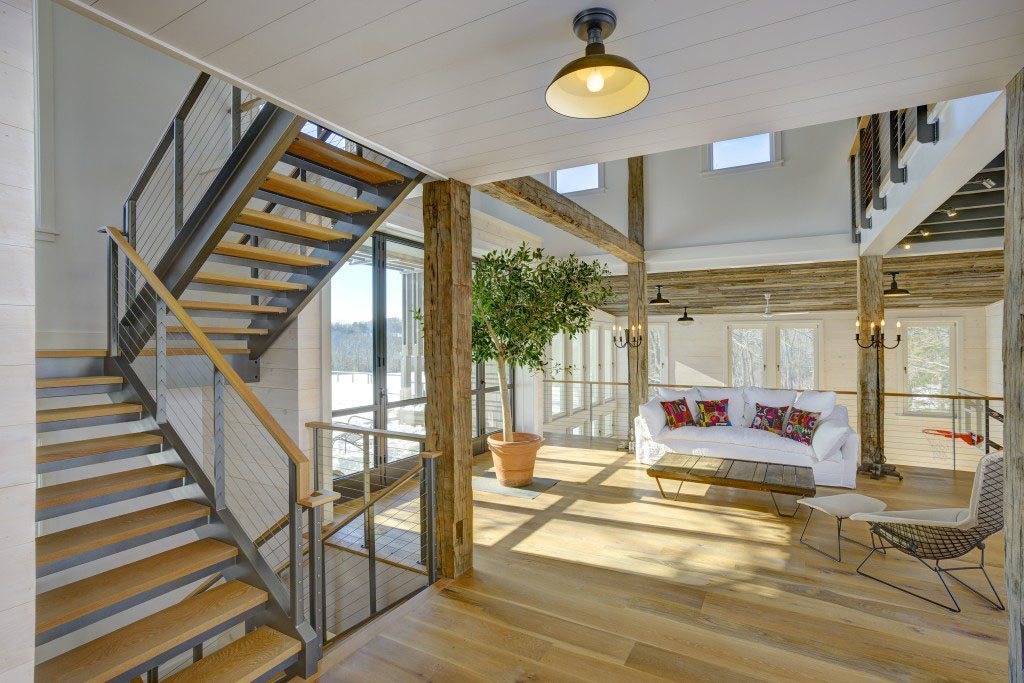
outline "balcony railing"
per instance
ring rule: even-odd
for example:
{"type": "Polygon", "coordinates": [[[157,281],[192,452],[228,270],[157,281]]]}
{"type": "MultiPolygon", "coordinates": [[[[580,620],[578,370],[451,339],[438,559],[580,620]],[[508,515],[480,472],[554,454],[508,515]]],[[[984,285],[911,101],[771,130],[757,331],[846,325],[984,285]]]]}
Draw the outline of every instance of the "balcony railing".
{"type": "MultiPolygon", "coordinates": [[[[985,453],[1002,448],[1003,398],[958,389],[954,394],[886,393],[884,417],[886,459],[893,464],[954,470],[973,471],[978,461],[985,453]]],[[[623,449],[628,445],[630,420],[627,383],[546,379],[544,383],[544,433],[615,439],[623,449]]],[[[837,390],[837,404],[845,406],[849,412],[851,429],[858,430],[857,397],[855,390],[837,390]]],[[[650,384],[648,399],[655,398],[661,389],[689,389],[692,385],[650,384]]]]}

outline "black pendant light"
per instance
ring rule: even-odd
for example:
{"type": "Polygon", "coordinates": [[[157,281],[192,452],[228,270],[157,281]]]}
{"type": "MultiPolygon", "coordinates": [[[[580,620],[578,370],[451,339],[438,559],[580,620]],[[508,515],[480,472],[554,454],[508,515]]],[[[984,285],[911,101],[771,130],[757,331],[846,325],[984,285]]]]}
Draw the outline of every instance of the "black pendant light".
{"type": "Polygon", "coordinates": [[[684,312],[682,316],[677,319],[680,324],[687,325],[694,323],[694,318],[688,315],[688,307],[684,306],[684,312]]]}
{"type": "Polygon", "coordinates": [[[896,276],[900,273],[896,272],[885,273],[891,276],[891,282],[888,288],[884,290],[883,294],[887,297],[906,297],[910,295],[909,290],[900,288],[897,283],[896,276]]]}
{"type": "Polygon", "coordinates": [[[662,306],[666,305],[671,302],[661,294],[662,285],[656,285],[656,297],[650,300],[648,304],[655,306],[662,306]]]}
{"type": "Polygon", "coordinates": [[[650,90],[650,82],[632,62],[622,57],[606,54],[603,41],[609,37],[616,25],[616,16],[610,9],[594,8],[580,12],[575,18],[573,24],[575,34],[587,43],[585,56],[572,61],[558,72],[545,92],[546,103],[553,111],[572,118],[593,119],[617,115],[636,107],[646,98],[650,90]]]}

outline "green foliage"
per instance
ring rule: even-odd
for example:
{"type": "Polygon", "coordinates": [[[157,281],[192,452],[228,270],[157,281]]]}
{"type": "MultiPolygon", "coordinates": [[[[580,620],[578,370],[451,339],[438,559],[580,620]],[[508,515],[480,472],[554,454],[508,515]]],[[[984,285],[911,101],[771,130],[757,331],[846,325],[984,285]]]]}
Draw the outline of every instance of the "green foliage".
{"type": "Polygon", "coordinates": [[[524,243],[517,249],[490,252],[476,261],[472,286],[472,355],[475,363],[493,360],[541,372],[546,364],[545,348],[559,331],[570,336],[588,331],[591,323],[591,308],[605,304],[611,298],[611,287],[605,282],[610,271],[602,264],[585,262],[573,255],[563,258],[545,256],[542,249],[529,247],[524,243]]]}

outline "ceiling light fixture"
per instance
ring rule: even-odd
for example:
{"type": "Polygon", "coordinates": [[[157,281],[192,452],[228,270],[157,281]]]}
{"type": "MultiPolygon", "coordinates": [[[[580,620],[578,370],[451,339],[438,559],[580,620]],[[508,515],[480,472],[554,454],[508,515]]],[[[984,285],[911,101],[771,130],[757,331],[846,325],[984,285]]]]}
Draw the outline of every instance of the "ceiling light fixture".
{"type": "Polygon", "coordinates": [[[616,16],[610,9],[592,8],[578,13],[573,22],[574,33],[587,43],[585,56],[572,61],[557,73],[545,92],[546,103],[553,111],[571,118],[593,119],[614,116],[634,108],[646,98],[650,90],[650,82],[632,62],[622,57],[606,54],[603,41],[610,36],[616,25],[616,16]]]}
{"type": "MultiPolygon", "coordinates": [[[[883,294],[887,297],[905,297],[910,295],[909,290],[901,288],[898,286],[896,278],[899,273],[897,272],[890,272],[886,274],[891,276],[891,282],[888,288],[884,290],[883,294]]],[[[908,244],[906,248],[910,248],[908,244]]]]}
{"type": "Polygon", "coordinates": [[[977,182],[987,189],[992,189],[996,187],[996,182],[990,178],[985,177],[978,181],[977,182]]]}
{"type": "Polygon", "coordinates": [[[928,237],[930,234],[931,233],[927,230],[922,230],[919,234],[923,237],[928,237]]]}
{"type": "Polygon", "coordinates": [[[659,306],[663,306],[668,304],[671,302],[661,294],[662,285],[656,285],[656,297],[648,302],[650,305],[659,306]]]}
{"type": "Polygon", "coordinates": [[[680,324],[687,325],[694,323],[694,318],[688,315],[688,308],[684,305],[684,312],[682,316],[677,319],[680,324]]]}
{"type": "Polygon", "coordinates": [[[946,214],[948,218],[952,218],[958,215],[958,211],[951,207],[945,206],[938,209],[946,214]]]}

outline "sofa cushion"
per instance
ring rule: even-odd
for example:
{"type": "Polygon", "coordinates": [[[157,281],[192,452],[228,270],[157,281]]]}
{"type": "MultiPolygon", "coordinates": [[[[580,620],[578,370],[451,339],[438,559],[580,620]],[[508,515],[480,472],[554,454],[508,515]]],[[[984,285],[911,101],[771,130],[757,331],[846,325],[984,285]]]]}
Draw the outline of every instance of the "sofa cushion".
{"type": "Polygon", "coordinates": [[[769,406],[756,403],[755,406],[754,416],[750,424],[750,429],[767,431],[774,434],[781,435],[785,425],[789,406],[769,406]]]}
{"type": "Polygon", "coordinates": [[[696,402],[701,399],[698,391],[694,388],[682,390],[662,388],[658,390],[658,395],[662,401],[671,401],[685,399],[692,415],[696,418],[697,412],[697,407],[696,402]]]}
{"type": "Polygon", "coordinates": [[[666,416],[661,404],[661,399],[655,398],[639,406],[639,415],[646,423],[650,432],[651,436],[656,438],[665,428],[667,424],[666,416]]]}
{"type": "Polygon", "coordinates": [[[813,456],[811,447],[765,431],[736,426],[724,426],[712,428],[705,428],[693,426],[674,430],[665,430],[657,440],[659,443],[672,444],[682,452],[688,452],[686,444],[720,444],[724,446],[733,445],[801,455],[809,458],[813,456]]]}
{"type": "Polygon", "coordinates": [[[785,438],[793,440],[806,445],[811,445],[814,432],[820,418],[820,413],[802,410],[794,407],[790,409],[783,435],[785,438]]]}
{"type": "Polygon", "coordinates": [[[701,400],[697,402],[698,411],[697,418],[697,425],[703,428],[707,428],[725,426],[731,426],[730,416],[728,412],[729,400],[728,398],[716,400],[701,400]]]}
{"type": "Polygon", "coordinates": [[[729,421],[732,425],[749,426],[752,413],[749,419],[745,419],[747,415],[743,389],[739,388],[704,387],[695,387],[701,400],[714,400],[729,399],[728,411],[729,421]]]}
{"type": "Polygon", "coordinates": [[[813,435],[811,444],[816,461],[821,461],[840,457],[839,451],[844,445],[852,433],[849,423],[848,412],[844,406],[837,406],[828,418],[819,422],[813,435]]]}
{"type": "Polygon", "coordinates": [[[803,391],[796,399],[792,406],[798,409],[809,412],[815,412],[820,414],[819,420],[827,420],[836,406],[836,396],[835,392],[825,391],[803,391]]]}
{"type": "Polygon", "coordinates": [[[747,413],[744,424],[750,425],[754,417],[755,405],[759,403],[765,406],[783,406],[787,408],[794,404],[798,393],[794,390],[782,389],[766,389],[749,386],[742,389],[747,413]]]}
{"type": "Polygon", "coordinates": [[[684,398],[671,401],[662,401],[661,405],[666,417],[666,422],[670,429],[676,429],[685,426],[691,426],[695,424],[693,416],[684,398]]]}

